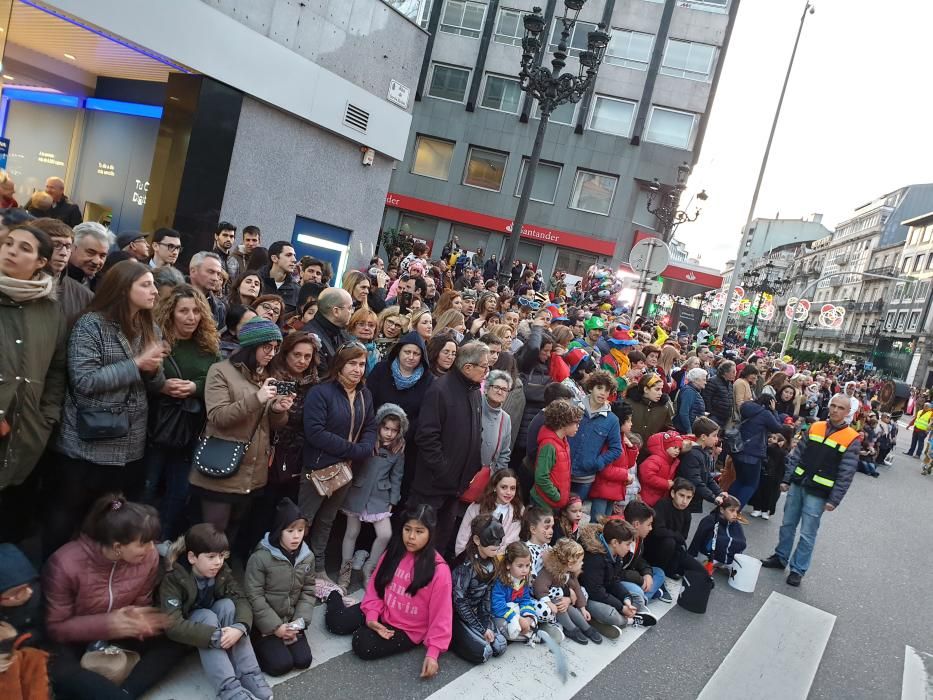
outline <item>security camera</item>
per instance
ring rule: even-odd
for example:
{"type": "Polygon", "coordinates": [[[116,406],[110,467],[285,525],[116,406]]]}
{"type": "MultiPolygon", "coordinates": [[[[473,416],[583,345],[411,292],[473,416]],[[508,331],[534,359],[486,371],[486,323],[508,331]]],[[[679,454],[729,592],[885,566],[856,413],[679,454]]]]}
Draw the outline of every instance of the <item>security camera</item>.
{"type": "Polygon", "coordinates": [[[372,166],[374,162],[375,154],[374,149],[365,146],[360,149],[362,153],[362,162],[361,160],[363,166],[372,166]]]}

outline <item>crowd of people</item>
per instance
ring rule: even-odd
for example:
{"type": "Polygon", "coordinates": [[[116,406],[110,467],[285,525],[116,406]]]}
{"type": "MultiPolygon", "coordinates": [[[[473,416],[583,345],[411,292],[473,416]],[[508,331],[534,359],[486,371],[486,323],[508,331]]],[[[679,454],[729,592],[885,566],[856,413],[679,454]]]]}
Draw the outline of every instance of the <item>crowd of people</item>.
{"type": "MultiPolygon", "coordinates": [[[[657,623],[648,602],[673,603],[669,580],[707,581],[744,550],[743,509],[765,520],[774,514],[781,491],[789,491],[779,545],[764,565],[791,569],[787,583],[798,586],[810,563],[820,512],[839,506],[857,468],[875,476],[894,446],[896,423],[873,402],[877,385],[844,379],[844,370],[812,371],[760,349],[733,347],[637,316],[566,286],[559,272],[544,285],[540,272],[515,260],[508,281],[481,255],[465,256],[455,241],[433,261],[423,242],[334,280],[328,263],[297,256],[290,242],[263,244],[261,231],[220,223],[212,250],[194,252],[185,271],[177,267],[184,237],[175,230],[112,235],[104,226],[10,209],[2,213],[0,248],[0,661],[0,689],[14,672],[51,685],[59,698],[140,697],[194,646],[218,698],[272,698],[267,678],[310,666],[309,625],[314,605],[322,603],[329,633],[352,635],[355,655],[368,660],[423,647],[422,678],[434,677],[445,650],[477,664],[506,653],[509,642],[600,643],[632,626],[657,623]],[[702,519],[688,544],[693,513],[702,519]],[[362,600],[348,597],[362,583],[362,600]]],[[[931,403],[913,421],[914,435],[930,427],[931,403]]]]}

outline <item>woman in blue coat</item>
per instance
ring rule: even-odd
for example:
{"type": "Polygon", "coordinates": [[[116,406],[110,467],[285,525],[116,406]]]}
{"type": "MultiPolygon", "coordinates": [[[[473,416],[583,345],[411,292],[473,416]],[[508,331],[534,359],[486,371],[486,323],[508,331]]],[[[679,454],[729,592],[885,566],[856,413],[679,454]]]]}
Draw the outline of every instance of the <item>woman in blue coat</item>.
{"type": "Polygon", "coordinates": [[[775,411],[775,397],[769,394],[764,394],[755,400],[744,402],[740,408],[741,420],[740,429],[743,441],[743,449],[733,459],[737,479],[728,492],[738,499],[743,508],[756,491],[759,484],[762,463],[767,453],[767,438],[769,433],[781,432],[783,426],[775,411]]]}
{"type": "Polygon", "coordinates": [[[368,458],[373,452],[376,439],[376,428],[372,395],[365,385],[365,375],[367,352],[364,346],[356,342],[345,344],[338,349],[324,382],[312,388],[307,394],[304,404],[304,433],[303,472],[299,492],[299,505],[302,513],[310,523],[310,542],[318,575],[323,575],[325,568],[325,550],[334,520],[350,487],[350,481],[327,497],[320,495],[311,479],[315,472],[341,462],[351,463],[368,458]]]}
{"type": "Polygon", "coordinates": [[[686,372],[686,382],[677,394],[677,411],[673,420],[674,426],[682,435],[692,433],[692,427],[695,419],[706,412],[705,402],[702,393],[706,385],[708,374],[705,369],[697,367],[686,372]]]}

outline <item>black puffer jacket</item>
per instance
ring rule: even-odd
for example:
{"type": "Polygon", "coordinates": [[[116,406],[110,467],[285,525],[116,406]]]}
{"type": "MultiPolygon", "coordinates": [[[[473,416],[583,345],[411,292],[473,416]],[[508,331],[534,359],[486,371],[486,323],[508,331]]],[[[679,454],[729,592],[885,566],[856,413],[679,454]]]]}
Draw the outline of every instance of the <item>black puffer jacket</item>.
{"type": "Polygon", "coordinates": [[[386,359],[376,364],[367,379],[367,386],[371,392],[376,409],[386,403],[394,403],[404,410],[409,421],[409,429],[405,440],[410,443],[418,426],[419,416],[425,395],[434,378],[429,369],[426,347],[422,338],[417,332],[413,331],[401,336],[388,353],[386,359]],[[423,374],[416,384],[406,389],[399,389],[395,382],[391,367],[400,354],[402,347],[409,344],[417,345],[421,351],[421,363],[423,374]]]}
{"type": "Polygon", "coordinates": [[[710,418],[723,428],[732,418],[734,402],[733,385],[731,381],[725,380],[721,375],[717,374],[709,379],[703,392],[703,399],[710,418]]]}
{"type": "Polygon", "coordinates": [[[721,489],[712,476],[713,463],[710,455],[698,446],[695,446],[689,450],[681,453],[677,476],[687,479],[695,486],[695,492],[688,509],[690,513],[701,513],[703,500],[713,503],[716,497],[720,495],[721,489]]]}
{"type": "Polygon", "coordinates": [[[584,558],[582,571],[579,579],[589,598],[609,605],[621,612],[624,602],[609,591],[616,582],[630,582],[641,586],[644,574],[651,574],[651,567],[639,556],[631,554],[626,557],[617,557],[612,555],[602,534],[603,525],[590,524],[580,528],[580,542],[584,549],[584,558]]]}
{"type": "Polygon", "coordinates": [[[490,600],[490,591],[495,578],[494,565],[490,559],[480,564],[488,571],[485,580],[478,576],[472,560],[465,558],[452,571],[453,606],[455,615],[480,637],[489,629],[495,631],[490,600]]]}

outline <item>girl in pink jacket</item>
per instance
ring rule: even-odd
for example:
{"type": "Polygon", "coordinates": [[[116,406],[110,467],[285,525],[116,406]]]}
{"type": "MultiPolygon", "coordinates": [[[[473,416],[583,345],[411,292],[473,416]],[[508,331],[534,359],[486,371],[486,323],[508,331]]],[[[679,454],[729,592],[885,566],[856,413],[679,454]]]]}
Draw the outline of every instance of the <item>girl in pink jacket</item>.
{"type": "Polygon", "coordinates": [[[396,531],[370,579],[362,603],[346,608],[339,590],[332,592],[327,601],[325,625],[334,634],[353,634],[352,647],[357,656],[365,660],[376,659],[408,651],[423,643],[426,650],[421,674],[421,678],[431,678],[438,673],[438,658],[449,646],[452,633],[452,589],[450,569],[434,548],[436,516],[431,506],[421,505],[404,512],[401,519],[404,524],[400,531],[396,531]]]}

